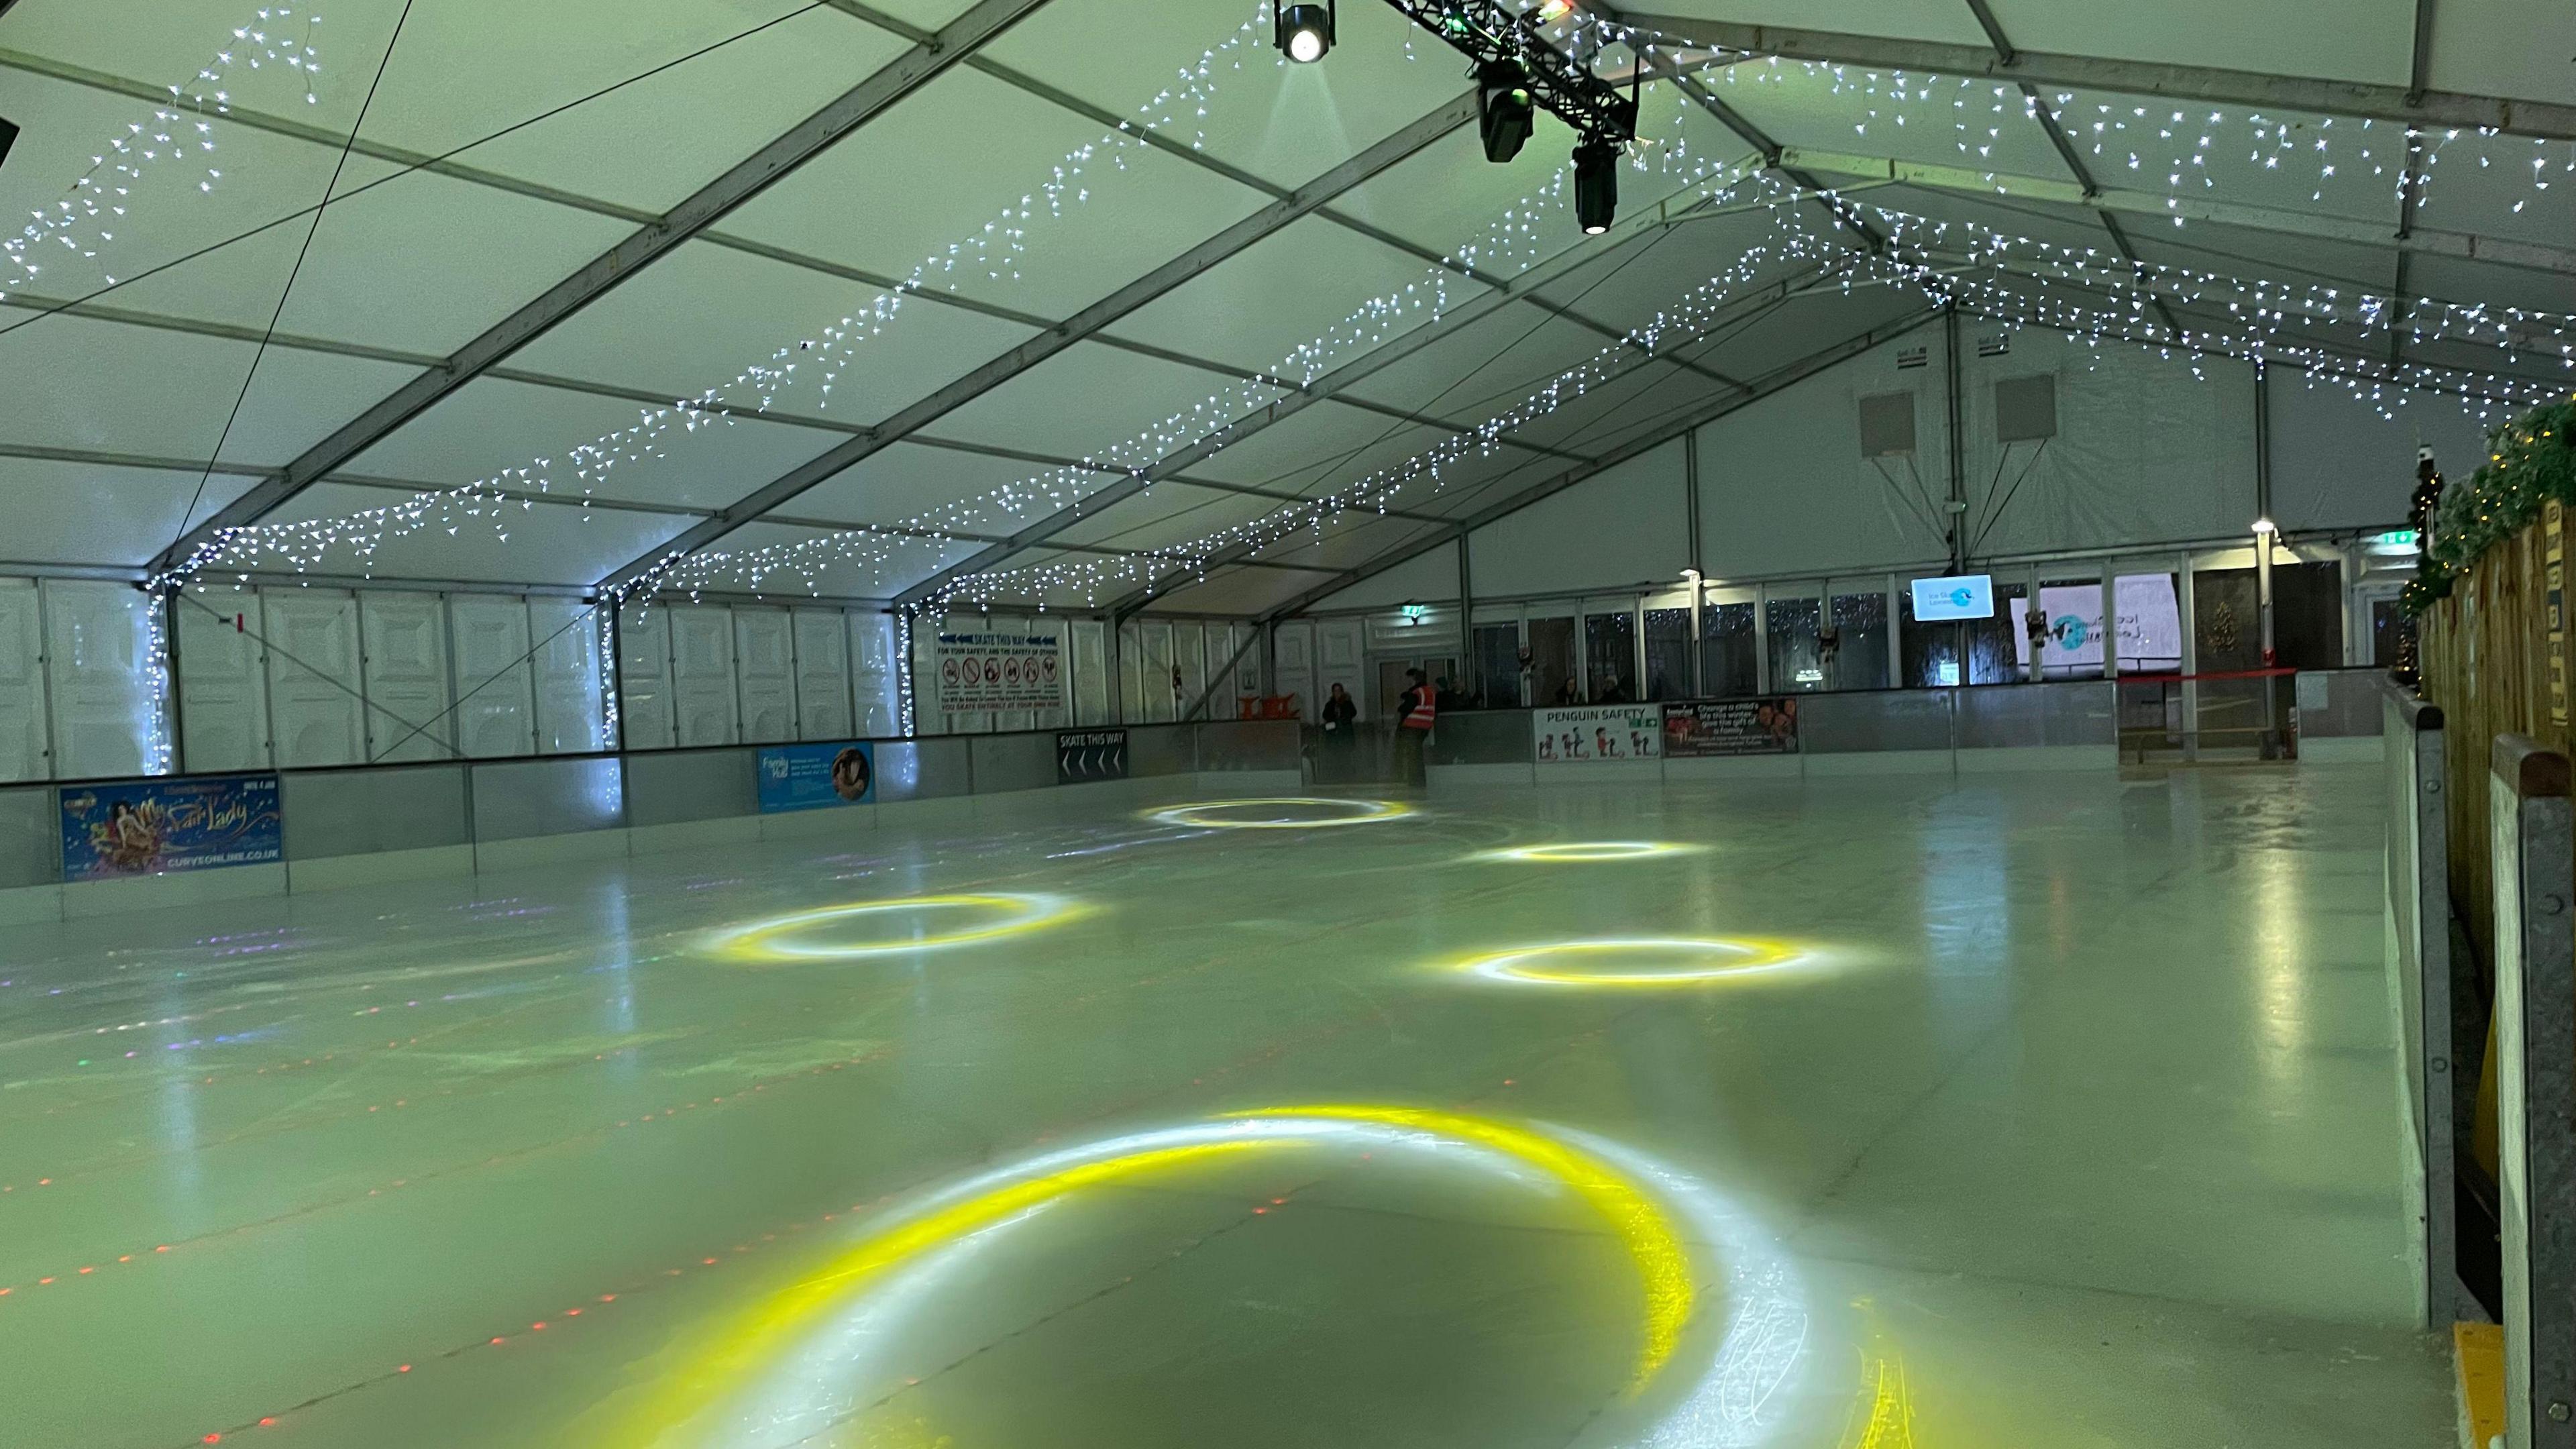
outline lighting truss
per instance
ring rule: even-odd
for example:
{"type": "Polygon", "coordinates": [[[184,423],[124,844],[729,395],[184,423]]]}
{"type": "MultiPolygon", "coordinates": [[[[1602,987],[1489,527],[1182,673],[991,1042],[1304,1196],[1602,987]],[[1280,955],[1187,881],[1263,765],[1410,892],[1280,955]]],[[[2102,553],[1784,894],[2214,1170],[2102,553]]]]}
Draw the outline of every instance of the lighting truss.
{"type": "Polygon", "coordinates": [[[1639,105],[1634,89],[1624,93],[1557,49],[1547,39],[1533,15],[1512,11],[1496,0],[1386,0],[1417,26],[1469,57],[1478,66],[1516,63],[1524,68],[1532,100],[1584,136],[1622,145],[1635,137],[1639,105]]]}

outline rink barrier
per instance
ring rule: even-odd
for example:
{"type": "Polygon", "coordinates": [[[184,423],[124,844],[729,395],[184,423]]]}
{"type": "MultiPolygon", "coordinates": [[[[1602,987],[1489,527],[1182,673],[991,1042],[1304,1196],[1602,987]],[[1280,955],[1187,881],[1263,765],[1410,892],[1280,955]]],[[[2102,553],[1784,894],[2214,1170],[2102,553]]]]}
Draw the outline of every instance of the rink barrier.
{"type": "Polygon", "coordinates": [[[0,788],[0,926],[337,887],[456,877],[551,864],[771,841],[828,839],[885,824],[997,818],[1058,807],[1066,798],[1157,800],[1179,789],[1217,794],[1294,789],[1302,783],[1296,721],[1218,721],[1129,726],[1129,780],[1058,785],[1054,730],[874,741],[877,799],[869,804],[764,816],[757,807],[755,745],[489,761],[443,761],[280,771],[282,862],[106,881],[63,882],[58,795],[81,782],[0,788]]]}
{"type": "Polygon", "coordinates": [[[2510,733],[2493,740],[2488,784],[2492,809],[2498,1180],[2508,1449],[2576,1449],[2576,831],[2571,831],[2568,759],[2510,733]]]}
{"type": "Polygon", "coordinates": [[[2479,1061],[2484,1035],[2465,1036],[2484,1013],[2460,1008],[2457,999],[2471,983],[2453,980],[2447,865],[2447,804],[2444,794],[2446,737],[2441,710],[2391,682],[2382,681],[2386,815],[2383,916],[2385,955],[2402,1062],[2401,1094],[2408,1132],[2408,1188],[2416,1225],[2419,1320],[2434,1329],[2453,1322],[2460,1308],[2461,1222],[2485,1216],[2461,1210],[2460,1145],[2470,1140],[2475,1090],[2456,1090],[2456,1063],[2479,1061]]]}

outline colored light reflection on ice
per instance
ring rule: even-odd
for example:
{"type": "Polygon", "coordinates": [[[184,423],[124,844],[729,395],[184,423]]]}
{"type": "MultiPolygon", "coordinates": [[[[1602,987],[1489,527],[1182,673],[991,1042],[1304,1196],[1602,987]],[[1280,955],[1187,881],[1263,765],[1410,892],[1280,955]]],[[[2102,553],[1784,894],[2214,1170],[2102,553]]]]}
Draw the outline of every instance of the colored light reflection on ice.
{"type": "Polygon", "coordinates": [[[1393,801],[1312,797],[1281,797],[1192,803],[1147,812],[1147,818],[1165,824],[1195,828],[1226,829],[1304,829],[1380,823],[1414,815],[1412,806],[1393,801]]]}
{"type": "Polygon", "coordinates": [[[1821,964],[1818,953],[1795,943],[1769,938],[1609,938],[1546,943],[1470,958],[1457,966],[1463,972],[1497,982],[1557,987],[1664,987],[1691,986],[1793,971],[1821,964]]]}
{"type": "Polygon", "coordinates": [[[1699,1182],[1615,1144],[1567,1129],[1399,1105],[1291,1105],[1121,1136],[1043,1154],[939,1189],[900,1210],[811,1274],[760,1301],[681,1355],[603,1441],[627,1449],[787,1449],[846,1426],[852,1403],[869,1400],[869,1374],[902,1371],[870,1359],[903,1341],[900,1318],[931,1301],[978,1247],[1073,1193],[1183,1169],[1242,1152],[1300,1147],[1415,1154],[1572,1193],[1618,1240],[1633,1270],[1639,1348],[1628,1395],[1653,1421],[1627,1442],[1641,1449],[1747,1449],[1768,1442],[1783,1420],[1793,1381],[1809,1367],[1807,1309],[1791,1263],[1763,1227],[1699,1182]]]}
{"type": "Polygon", "coordinates": [[[814,909],[763,919],[719,933],[711,940],[715,951],[738,960],[774,963],[862,958],[975,944],[1042,929],[1068,920],[1080,909],[1067,897],[1030,893],[987,893],[919,896],[814,909]],[[845,937],[872,930],[881,934],[854,940],[845,937]],[[916,934],[893,934],[914,927],[916,934]]]}
{"type": "Polygon", "coordinates": [[[1527,846],[1479,852],[1474,858],[1482,861],[1537,863],[1578,863],[1611,862],[1699,853],[1705,850],[1706,846],[1656,841],[1577,841],[1527,846]]]}

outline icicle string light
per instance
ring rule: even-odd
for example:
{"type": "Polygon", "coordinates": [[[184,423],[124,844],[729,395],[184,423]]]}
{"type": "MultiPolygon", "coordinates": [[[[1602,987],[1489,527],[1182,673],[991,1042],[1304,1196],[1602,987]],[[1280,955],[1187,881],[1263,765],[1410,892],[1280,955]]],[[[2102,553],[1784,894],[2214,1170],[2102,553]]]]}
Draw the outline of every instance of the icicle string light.
{"type": "MultiPolygon", "coordinates": [[[[0,239],[0,299],[34,282],[57,247],[85,261],[97,261],[113,249],[140,187],[150,175],[193,157],[202,168],[197,193],[211,193],[225,177],[211,159],[217,148],[215,125],[205,117],[226,115],[232,106],[230,84],[238,69],[261,70],[272,64],[300,76],[306,105],[319,104],[312,85],[320,72],[319,50],[312,42],[319,15],[284,5],[259,8],[250,21],[231,30],[228,40],[187,84],[167,86],[170,98],[142,120],[125,122],[56,201],[31,213],[31,220],[17,235],[0,239]],[[293,25],[301,34],[291,39],[283,33],[293,25]]],[[[101,270],[102,281],[114,284],[113,272],[101,270]]]]}

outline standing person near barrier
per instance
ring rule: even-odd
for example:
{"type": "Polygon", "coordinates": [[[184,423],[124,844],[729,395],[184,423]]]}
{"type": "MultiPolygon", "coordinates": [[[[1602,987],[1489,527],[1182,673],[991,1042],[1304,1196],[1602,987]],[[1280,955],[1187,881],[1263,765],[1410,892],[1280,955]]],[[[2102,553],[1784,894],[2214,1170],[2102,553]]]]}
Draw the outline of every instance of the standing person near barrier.
{"type": "Polygon", "coordinates": [[[1357,706],[1342,683],[1334,682],[1320,712],[1323,751],[1319,778],[1332,784],[1347,781],[1355,775],[1351,762],[1355,750],[1357,706]]]}
{"type": "Polygon", "coordinates": [[[1398,701],[1395,737],[1395,764],[1398,775],[1406,783],[1418,785],[1426,783],[1424,747],[1434,726],[1438,707],[1437,697],[1422,669],[1409,669],[1406,674],[1410,684],[1398,701]]]}

